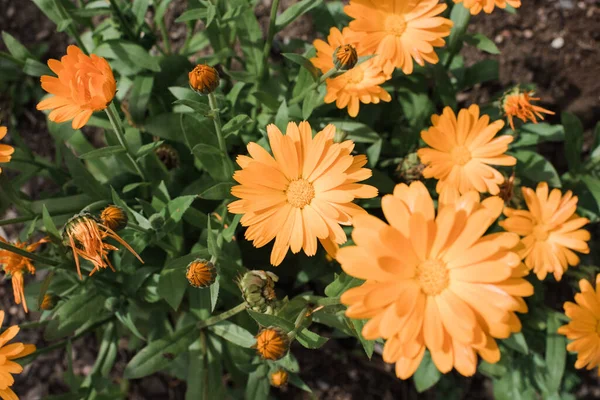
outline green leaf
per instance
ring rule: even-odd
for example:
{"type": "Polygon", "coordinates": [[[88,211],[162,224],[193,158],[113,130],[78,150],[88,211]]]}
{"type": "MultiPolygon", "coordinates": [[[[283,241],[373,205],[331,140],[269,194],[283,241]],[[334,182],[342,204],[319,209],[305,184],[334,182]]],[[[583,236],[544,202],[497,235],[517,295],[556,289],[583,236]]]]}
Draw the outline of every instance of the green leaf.
{"type": "Polygon", "coordinates": [[[508,347],[522,354],[527,355],[529,354],[529,348],[526,341],[525,337],[522,332],[518,332],[513,334],[501,342],[508,347]]]}
{"type": "Polygon", "coordinates": [[[322,4],[322,0],[302,0],[285,9],[281,14],[277,16],[276,21],[276,30],[280,31],[296,19],[314,8],[322,4]]]}
{"type": "Polygon", "coordinates": [[[196,197],[197,196],[190,195],[186,196],[181,196],[169,201],[166,207],[161,211],[161,215],[165,218],[165,224],[163,228],[163,231],[167,232],[172,229],[182,220],[183,216],[186,212],[191,206],[196,197]]]}
{"type": "Polygon", "coordinates": [[[459,3],[453,5],[450,15],[450,18],[453,23],[450,35],[447,41],[447,46],[451,52],[456,52],[465,33],[467,29],[470,18],[470,11],[461,4],[459,3]]]}
{"type": "Polygon", "coordinates": [[[8,50],[13,57],[20,61],[25,62],[29,58],[33,58],[32,54],[30,53],[28,49],[24,46],[15,38],[7,32],[2,31],[2,38],[5,45],[8,50]]]}
{"type": "Polygon", "coordinates": [[[579,178],[585,185],[596,202],[598,209],[600,209],[600,179],[597,178],[590,175],[584,175],[579,178]]]}
{"type": "Polygon", "coordinates": [[[167,270],[165,269],[160,274],[160,278],[158,286],[158,295],[165,300],[174,310],[178,309],[183,299],[188,282],[185,276],[185,272],[178,269],[171,269],[167,270]]]}
{"type": "Polygon", "coordinates": [[[246,385],[244,398],[250,400],[267,400],[270,388],[270,385],[268,376],[268,366],[265,364],[260,364],[255,371],[251,372],[248,377],[248,381],[246,385]]]}
{"type": "Polygon", "coordinates": [[[336,276],[336,279],[325,288],[325,294],[329,297],[339,297],[346,291],[351,288],[361,285],[364,281],[350,276],[343,272],[336,276]]]}
{"type": "Polygon", "coordinates": [[[37,77],[41,77],[43,75],[51,75],[52,73],[48,66],[36,60],[30,58],[25,61],[25,64],[22,71],[29,76],[37,77]]]}
{"type": "Polygon", "coordinates": [[[413,379],[417,392],[421,393],[427,390],[435,385],[440,379],[442,375],[433,362],[429,351],[426,351],[422,361],[418,368],[415,372],[413,379]]]}
{"type": "Polygon", "coordinates": [[[562,187],[561,181],[557,172],[551,163],[541,155],[535,152],[527,150],[518,150],[513,154],[518,160],[516,167],[517,172],[519,176],[525,177],[532,183],[537,183],[545,180],[551,187],[562,187]]]}
{"type": "Polygon", "coordinates": [[[209,105],[205,103],[195,100],[185,99],[179,99],[172,104],[177,105],[181,105],[189,107],[192,110],[198,113],[203,116],[205,116],[211,113],[211,109],[209,105]]]}
{"type": "Polygon", "coordinates": [[[62,240],[62,237],[58,230],[45,205],[42,205],[42,215],[44,227],[47,234],[59,242],[62,240]]]}
{"type": "Polygon", "coordinates": [[[494,42],[490,39],[484,35],[480,33],[465,36],[465,42],[471,45],[475,46],[481,50],[486,52],[490,54],[496,54],[494,55],[500,54],[500,51],[494,42]]]}
{"type": "Polygon", "coordinates": [[[145,131],[152,135],[157,136],[162,139],[176,141],[176,142],[185,143],[185,138],[181,126],[181,114],[169,113],[158,114],[147,118],[143,127],[145,131]]]}
{"type": "Polygon", "coordinates": [[[231,135],[235,135],[240,129],[246,125],[248,125],[251,121],[250,117],[244,114],[238,114],[224,125],[222,129],[223,134],[225,138],[231,135]]]}
{"type": "Polygon", "coordinates": [[[120,322],[124,325],[137,337],[142,340],[146,341],[146,339],[139,331],[135,325],[135,324],[131,315],[131,312],[127,311],[118,311],[114,314],[120,322]]]}
{"type": "Polygon", "coordinates": [[[299,343],[306,348],[311,349],[318,349],[322,347],[329,339],[321,336],[313,332],[312,332],[305,328],[298,332],[296,338],[299,343]]]}
{"type": "Polygon", "coordinates": [[[210,145],[201,143],[195,146],[192,150],[194,154],[202,164],[204,168],[215,181],[229,181],[233,174],[234,167],[229,156],[224,154],[220,149],[210,145]]]}
{"type": "MultiPolygon", "coordinates": [[[[262,29],[256,17],[252,8],[248,8],[236,19],[235,24],[243,54],[244,54],[246,63],[246,70],[256,78],[261,70],[263,59],[263,52],[264,42],[262,29]]],[[[238,5],[248,5],[245,1],[238,5]]]]}
{"type": "Polygon", "coordinates": [[[365,352],[370,360],[373,354],[375,341],[371,340],[366,340],[362,334],[362,330],[367,321],[363,319],[359,320],[360,319],[349,319],[351,322],[355,332],[354,332],[357,337],[361,343],[365,352]]]}
{"type": "Polygon", "coordinates": [[[138,71],[144,69],[160,73],[161,69],[158,59],[152,56],[142,47],[134,43],[121,40],[111,40],[104,43],[97,47],[94,52],[96,55],[122,62],[133,70],[138,71]]]}
{"type": "Polygon", "coordinates": [[[75,184],[81,191],[95,199],[107,199],[110,197],[107,189],[101,185],[89,171],[74,155],[69,148],[63,145],[63,152],[66,165],[72,177],[75,184]]]}
{"type": "Polygon", "coordinates": [[[320,121],[324,124],[333,124],[338,129],[347,133],[348,134],[347,138],[352,140],[357,143],[375,143],[381,139],[380,135],[367,125],[363,123],[354,121],[331,119],[324,119],[320,121]]]}
{"type": "Polygon", "coordinates": [[[292,373],[293,374],[289,374],[289,378],[288,379],[289,383],[295,386],[300,389],[309,393],[313,393],[310,387],[302,380],[298,374],[292,373]]]}
{"type": "Polygon", "coordinates": [[[315,81],[319,78],[319,71],[312,63],[309,59],[299,54],[293,53],[281,53],[284,57],[306,69],[310,72],[312,76],[315,81]]]}
{"type": "Polygon", "coordinates": [[[98,294],[93,294],[87,291],[70,298],[57,309],[53,318],[48,325],[44,333],[45,340],[56,340],[60,338],[68,336],[86,324],[92,323],[99,316],[101,316],[104,305],[105,298],[98,294]]]}
{"type": "Polygon", "coordinates": [[[565,136],[565,132],[563,126],[559,125],[553,125],[543,122],[535,124],[531,123],[522,125],[519,130],[519,134],[516,142],[512,143],[510,148],[532,146],[544,142],[559,142],[564,140],[565,136]]]}
{"type": "Polygon", "coordinates": [[[576,174],[581,171],[582,167],[583,130],[583,126],[580,120],[574,115],[570,113],[564,112],[561,115],[561,121],[565,131],[565,152],[569,168],[569,172],[576,174]]]}
{"type": "Polygon", "coordinates": [[[43,302],[45,296],[55,274],[55,271],[51,270],[46,276],[43,281],[41,285],[40,290],[37,301],[38,309],[41,309],[41,306],[43,302]]]}
{"type": "MultiPolygon", "coordinates": [[[[478,62],[466,70],[463,88],[469,88],[474,86],[477,84],[486,82],[491,81],[497,81],[499,78],[499,64],[497,60],[487,59],[478,62]]],[[[462,7],[462,4],[458,4],[462,7]]]]}
{"type": "Polygon", "coordinates": [[[247,310],[251,317],[260,325],[264,327],[272,326],[276,326],[281,328],[290,333],[295,327],[293,323],[276,316],[272,315],[264,314],[256,312],[251,310],[247,310]]]}
{"type": "Polygon", "coordinates": [[[285,100],[285,98],[281,103],[279,108],[276,114],[274,123],[283,133],[286,129],[289,121],[289,112],[287,104],[285,100]]]}
{"type": "Polygon", "coordinates": [[[161,141],[152,142],[144,145],[139,148],[136,154],[136,158],[141,158],[148,154],[152,152],[164,143],[165,142],[161,140],[161,141]]]}
{"type": "Polygon", "coordinates": [[[126,151],[122,146],[118,145],[114,146],[108,146],[101,148],[99,148],[83,154],[78,157],[85,160],[98,158],[107,157],[117,154],[125,153],[126,151]]]}
{"type": "Polygon", "coordinates": [[[198,334],[195,329],[196,325],[194,324],[178,330],[158,340],[152,342],[138,353],[134,357],[128,364],[123,375],[125,379],[137,379],[145,376],[150,375],[163,369],[169,364],[171,359],[186,351],[191,344],[196,340],[198,334]]]}
{"type": "Polygon", "coordinates": [[[230,342],[242,347],[247,348],[251,348],[256,342],[256,340],[252,334],[245,329],[229,321],[222,321],[218,323],[207,328],[217,335],[222,337],[230,342]]]}
{"type": "Polygon", "coordinates": [[[234,198],[231,194],[231,189],[233,184],[229,182],[220,182],[202,192],[202,193],[197,196],[200,198],[210,200],[223,200],[229,198],[234,198]]]}
{"type": "Polygon", "coordinates": [[[206,28],[208,28],[210,26],[214,19],[216,15],[217,11],[216,7],[212,4],[208,4],[206,11],[207,11],[206,20],[206,28]]]}
{"type": "Polygon", "coordinates": [[[562,324],[561,320],[557,316],[555,312],[550,312],[547,319],[546,352],[545,359],[548,372],[547,381],[547,386],[550,393],[558,392],[561,385],[562,378],[565,370],[567,352],[566,348],[567,342],[565,336],[559,334],[557,331],[562,324]]]}
{"type": "Polygon", "coordinates": [[[144,120],[146,115],[148,104],[150,100],[154,83],[154,76],[137,75],[134,80],[133,83],[129,98],[129,112],[133,121],[138,124],[141,124],[144,120]]]}
{"type": "Polygon", "coordinates": [[[207,218],[207,244],[208,250],[211,256],[215,257],[219,258],[218,257],[220,253],[220,249],[217,243],[217,238],[211,226],[211,217],[207,218]]]}
{"type": "Polygon", "coordinates": [[[194,21],[202,19],[205,19],[207,15],[207,9],[205,8],[198,8],[194,9],[188,10],[181,14],[175,21],[176,22],[181,22],[194,21]]]}

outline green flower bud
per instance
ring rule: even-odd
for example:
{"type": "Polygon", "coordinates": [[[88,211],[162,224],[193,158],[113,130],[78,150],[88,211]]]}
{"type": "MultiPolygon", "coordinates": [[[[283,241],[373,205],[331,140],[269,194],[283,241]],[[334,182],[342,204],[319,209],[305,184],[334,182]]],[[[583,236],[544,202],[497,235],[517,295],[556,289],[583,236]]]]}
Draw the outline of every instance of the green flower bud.
{"type": "Polygon", "coordinates": [[[248,307],[254,311],[267,314],[274,314],[275,310],[279,304],[275,292],[275,284],[278,280],[278,276],[270,272],[259,270],[252,270],[243,275],[238,282],[243,297],[246,302],[248,307]]]}

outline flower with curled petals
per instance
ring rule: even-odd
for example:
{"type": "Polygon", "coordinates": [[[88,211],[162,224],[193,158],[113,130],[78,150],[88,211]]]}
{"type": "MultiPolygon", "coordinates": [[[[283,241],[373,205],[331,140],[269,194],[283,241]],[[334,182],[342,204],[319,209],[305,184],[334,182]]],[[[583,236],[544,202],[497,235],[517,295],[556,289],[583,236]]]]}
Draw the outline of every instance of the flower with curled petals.
{"type": "Polygon", "coordinates": [[[513,141],[513,137],[508,135],[495,137],[505,124],[500,120],[490,123],[487,115],[480,116],[479,106],[472,105],[467,109],[462,109],[458,114],[458,119],[451,107],[446,107],[441,115],[433,115],[431,119],[433,126],[427,130],[421,131],[421,137],[431,148],[422,148],[418,150],[418,156],[426,166],[422,175],[427,178],[435,178],[439,180],[436,187],[437,192],[441,193],[447,188],[456,188],[462,194],[475,190],[483,193],[488,192],[494,195],[500,193],[499,185],[505,181],[504,175],[489,165],[511,166],[516,164],[516,158],[504,154],[508,149],[508,144],[513,141]]]}
{"type": "Polygon", "coordinates": [[[515,8],[519,8],[521,5],[521,0],[454,0],[454,3],[462,3],[464,7],[468,9],[472,15],[478,15],[482,10],[489,15],[496,7],[504,9],[509,5],[515,8]]]}
{"type": "MultiPolygon", "coordinates": [[[[19,359],[31,354],[36,351],[36,346],[32,344],[24,344],[20,342],[6,344],[18,334],[20,327],[15,325],[8,328],[0,334],[0,398],[3,400],[18,400],[18,397],[11,388],[15,381],[11,374],[20,374],[24,368],[13,360],[19,359]]],[[[0,311],[0,328],[4,320],[5,315],[4,311],[0,311]]]]}
{"type": "Polygon", "coordinates": [[[303,248],[307,256],[315,256],[317,249],[317,237],[329,254],[335,254],[338,246],[348,239],[340,225],[350,225],[353,217],[366,211],[352,202],[357,198],[371,198],[377,196],[377,188],[359,182],[371,177],[372,171],[362,167],[368,162],[365,155],[351,155],[355,144],[350,140],[334,143],[335,126],[329,124],[313,138],[311,128],[307,121],[297,125],[290,121],[284,136],[274,124],[266,127],[273,156],[255,142],[247,145],[250,156],[238,156],[237,163],[243,168],[235,172],[233,178],[241,185],[233,186],[231,193],[240,199],[228,205],[230,213],[243,214],[241,224],[247,228],[245,238],[252,241],[255,247],[261,247],[275,239],[270,262],[276,266],[282,262],[289,249],[296,254],[303,248]]]}
{"type": "Polygon", "coordinates": [[[382,207],[388,224],[371,215],[362,214],[353,218],[354,228],[352,235],[355,245],[341,248],[338,252],[337,259],[347,274],[366,281],[363,285],[346,291],[341,298],[342,303],[349,305],[346,316],[357,319],[370,319],[361,331],[366,340],[386,339],[383,354],[384,361],[396,364],[396,375],[404,380],[414,374],[427,348],[437,368],[445,374],[454,368],[464,376],[475,374],[478,354],[487,362],[494,363],[500,359],[500,353],[495,339],[509,337],[511,333],[520,331],[522,325],[514,312],[527,312],[527,306],[521,297],[533,294],[533,288],[523,277],[527,271],[514,249],[519,243],[518,235],[505,232],[484,235],[503,210],[503,201],[497,197],[490,197],[480,202],[479,194],[474,191],[450,199],[440,207],[436,217],[433,201],[423,183],[417,181],[408,186],[404,184],[397,185],[392,195],[383,196],[382,207]]]}
{"type": "Polygon", "coordinates": [[[544,114],[554,115],[554,112],[534,104],[532,103],[541,99],[538,97],[530,97],[534,93],[531,91],[520,91],[517,87],[516,89],[506,94],[502,100],[502,111],[507,118],[512,129],[514,130],[514,118],[517,118],[524,122],[530,121],[535,124],[537,124],[539,119],[543,121],[544,119],[544,114]]]}

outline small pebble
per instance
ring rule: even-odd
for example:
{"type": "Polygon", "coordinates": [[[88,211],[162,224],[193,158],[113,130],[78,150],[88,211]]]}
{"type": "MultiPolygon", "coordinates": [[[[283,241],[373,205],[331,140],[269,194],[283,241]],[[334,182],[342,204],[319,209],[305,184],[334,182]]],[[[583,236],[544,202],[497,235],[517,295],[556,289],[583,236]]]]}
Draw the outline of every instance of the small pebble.
{"type": "Polygon", "coordinates": [[[524,30],[523,34],[525,38],[529,39],[533,37],[533,31],[529,29],[525,29],[527,30],[524,30]]]}
{"type": "Polygon", "coordinates": [[[561,37],[556,37],[551,43],[551,47],[555,49],[560,49],[564,46],[565,42],[563,38],[561,37]]]}

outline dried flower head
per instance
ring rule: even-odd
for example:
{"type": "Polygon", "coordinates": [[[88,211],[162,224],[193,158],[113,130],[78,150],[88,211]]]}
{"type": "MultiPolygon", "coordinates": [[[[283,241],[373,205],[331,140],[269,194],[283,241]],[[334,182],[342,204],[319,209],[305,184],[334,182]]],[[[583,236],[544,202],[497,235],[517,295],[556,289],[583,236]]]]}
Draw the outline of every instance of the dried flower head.
{"type": "Polygon", "coordinates": [[[262,359],[275,361],[284,357],[288,353],[290,342],[287,332],[278,327],[266,327],[268,328],[261,329],[256,336],[256,343],[254,347],[256,348],[258,354],[262,359]]]}
{"type": "Polygon", "coordinates": [[[356,64],[358,60],[358,57],[356,49],[352,44],[344,44],[337,47],[334,52],[333,57],[333,64],[337,70],[346,71],[352,69],[356,64]]]}
{"type": "Polygon", "coordinates": [[[288,372],[282,369],[280,369],[270,374],[270,381],[272,386],[277,387],[283,387],[287,385],[289,376],[288,372]]]}
{"type": "MultiPolygon", "coordinates": [[[[4,144],[0,144],[0,163],[6,163],[10,162],[12,154],[14,153],[14,149],[12,146],[4,144]]],[[[4,138],[6,136],[7,132],[7,128],[3,126],[0,126],[0,140],[4,138]]],[[[1,174],[2,170],[0,167],[0,172],[1,174]]]]}
{"type": "Polygon", "coordinates": [[[100,218],[102,223],[109,228],[115,232],[120,230],[126,227],[128,221],[128,217],[126,212],[120,207],[114,205],[110,205],[104,209],[101,213],[100,218]]]}
{"type": "Polygon", "coordinates": [[[238,284],[248,307],[254,311],[267,314],[273,314],[278,305],[275,289],[275,284],[278,280],[278,276],[273,273],[260,270],[252,270],[247,272],[239,279],[238,284]]]}
{"type": "Polygon", "coordinates": [[[188,265],[186,272],[186,277],[190,285],[197,288],[204,288],[208,287],[214,283],[217,275],[215,267],[211,262],[204,259],[197,259],[188,265]]]}
{"type": "Polygon", "coordinates": [[[57,296],[51,293],[46,293],[43,298],[42,302],[40,305],[40,309],[48,311],[54,309],[58,300],[57,296]]]}
{"type": "Polygon", "coordinates": [[[164,143],[156,148],[155,152],[158,158],[168,170],[172,170],[180,167],[180,159],[178,151],[172,146],[168,144],[164,143]]]}
{"type": "Polygon", "coordinates": [[[407,155],[398,166],[397,170],[401,179],[405,182],[409,183],[416,180],[421,180],[423,177],[423,170],[425,169],[425,165],[421,163],[421,162],[416,152],[407,155]]]}
{"type": "Polygon", "coordinates": [[[220,81],[219,75],[216,69],[208,65],[204,64],[198,64],[189,74],[189,81],[190,87],[198,93],[205,95],[209,94],[215,91],[219,85],[220,81]]]}
{"type": "Polygon", "coordinates": [[[530,97],[534,93],[531,91],[522,91],[518,88],[516,88],[505,95],[502,101],[502,110],[508,119],[511,129],[515,130],[513,118],[517,118],[524,122],[530,121],[534,123],[538,123],[537,119],[544,120],[544,114],[554,115],[555,113],[544,108],[532,104],[533,101],[539,101],[540,97],[530,97]]]}
{"type": "MultiPolygon", "coordinates": [[[[20,342],[6,344],[16,336],[20,329],[17,325],[8,328],[0,334],[0,397],[3,400],[18,400],[17,396],[11,388],[14,383],[14,379],[11,374],[20,374],[24,368],[13,360],[19,359],[31,354],[36,351],[36,346],[32,344],[24,344],[20,342]]],[[[4,320],[5,315],[4,311],[0,311],[0,328],[4,320]]]]}

